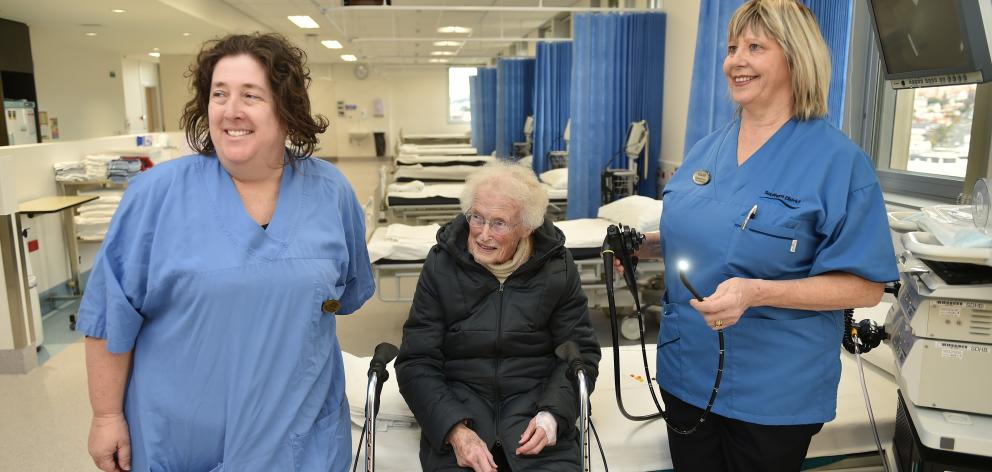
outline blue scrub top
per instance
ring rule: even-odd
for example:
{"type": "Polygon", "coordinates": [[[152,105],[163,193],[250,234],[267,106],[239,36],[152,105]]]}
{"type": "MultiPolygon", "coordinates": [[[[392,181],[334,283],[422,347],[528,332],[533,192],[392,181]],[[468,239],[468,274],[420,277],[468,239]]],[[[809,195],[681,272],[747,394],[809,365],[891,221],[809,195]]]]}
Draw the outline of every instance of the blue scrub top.
{"type": "Polygon", "coordinates": [[[364,239],[364,215],[347,180],[331,164],[310,158],[284,168],[277,207],[266,231],[250,218],[228,173],[214,157],[192,156],[161,164],[135,178],[127,190],[96,259],[80,310],[78,329],[89,336],[107,340],[110,352],[134,351],[133,367],[125,398],[125,414],[130,426],[134,471],[322,471],[346,469],[350,462],[350,426],[341,353],[335,331],[335,315],[324,310],[338,300],[337,314],[348,314],[359,308],[373,293],[374,285],[364,239]]]}
{"type": "MultiPolygon", "coordinates": [[[[664,211],[661,221],[663,256],[670,267],[681,259],[691,264],[687,276],[702,296],[712,293],[721,282],[733,277],[779,280],[799,279],[836,271],[851,273],[871,281],[886,282],[899,279],[880,186],[867,155],[838,130],[823,120],[793,121],[788,122],[742,165],[737,165],[738,120],[697,142],[663,191],[664,211]],[[703,186],[693,182],[693,172],[707,170],[711,180],[703,186]],[[744,230],[740,227],[754,204],[759,208],[744,230]]],[[[843,311],[814,311],[765,307],[748,308],[736,325],[725,329],[725,369],[713,412],[726,417],[764,425],[812,424],[830,421],[835,415],[837,388],[840,376],[839,349],[843,332],[843,311]]],[[[663,315],[658,343],[658,379],[662,388],[688,403],[704,409],[710,396],[718,364],[718,336],[689,304],[691,295],[679,280],[677,270],[667,270],[663,315]]]]}

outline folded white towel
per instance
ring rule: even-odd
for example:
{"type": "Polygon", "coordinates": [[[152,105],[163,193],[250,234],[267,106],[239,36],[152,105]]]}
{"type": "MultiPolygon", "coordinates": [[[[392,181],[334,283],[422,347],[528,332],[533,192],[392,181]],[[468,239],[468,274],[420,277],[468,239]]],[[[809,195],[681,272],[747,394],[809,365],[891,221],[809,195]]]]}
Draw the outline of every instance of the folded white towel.
{"type": "Polygon", "coordinates": [[[397,223],[389,225],[386,230],[386,239],[397,241],[427,241],[432,242],[436,240],[436,235],[440,227],[438,224],[432,224],[421,226],[411,226],[397,223]]]}
{"type": "Polygon", "coordinates": [[[425,189],[425,183],[418,180],[413,181],[404,183],[393,183],[388,186],[387,189],[388,192],[395,192],[399,193],[410,192],[419,192],[425,189]]]}

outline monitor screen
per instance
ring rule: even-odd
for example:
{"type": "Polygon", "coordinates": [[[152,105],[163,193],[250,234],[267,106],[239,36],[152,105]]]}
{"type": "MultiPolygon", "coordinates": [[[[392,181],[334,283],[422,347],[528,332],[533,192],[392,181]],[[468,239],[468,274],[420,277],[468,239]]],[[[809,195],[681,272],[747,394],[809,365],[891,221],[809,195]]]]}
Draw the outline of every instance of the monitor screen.
{"type": "Polygon", "coordinates": [[[887,72],[890,76],[914,72],[929,71],[944,73],[969,71],[974,69],[964,24],[960,17],[956,2],[944,0],[872,0],[875,23],[887,72]]]}

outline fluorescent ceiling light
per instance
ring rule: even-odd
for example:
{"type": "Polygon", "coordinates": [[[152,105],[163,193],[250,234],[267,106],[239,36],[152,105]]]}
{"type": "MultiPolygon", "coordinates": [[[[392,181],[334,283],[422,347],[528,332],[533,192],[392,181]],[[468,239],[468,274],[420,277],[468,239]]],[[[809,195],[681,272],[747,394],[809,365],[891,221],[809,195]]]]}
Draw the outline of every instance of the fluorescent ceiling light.
{"type": "Polygon", "coordinates": [[[462,46],[463,43],[458,41],[437,41],[433,43],[433,45],[439,47],[457,47],[462,46]]]}
{"type": "Polygon", "coordinates": [[[451,56],[455,55],[455,53],[451,51],[432,51],[431,54],[433,56],[451,56]]]}
{"type": "Polygon", "coordinates": [[[149,56],[158,58],[159,56],[160,58],[160,53],[158,52],[152,52],[148,53],[149,56]]]}
{"type": "Polygon", "coordinates": [[[429,58],[429,62],[434,63],[447,63],[448,61],[448,59],[431,58],[430,60],[429,58]]]}
{"type": "Polygon", "coordinates": [[[464,27],[460,26],[456,26],[452,25],[453,26],[445,26],[439,27],[437,31],[441,33],[467,34],[472,32],[471,28],[464,27]]]}
{"type": "Polygon", "coordinates": [[[305,15],[300,16],[288,16],[287,18],[297,26],[304,29],[315,29],[320,27],[312,17],[305,15]]]}
{"type": "Polygon", "coordinates": [[[355,55],[349,54],[344,54],[340,56],[342,60],[346,61],[347,62],[352,62],[357,61],[357,57],[355,55]]]}
{"type": "Polygon", "coordinates": [[[98,36],[97,35],[97,33],[95,32],[85,32],[84,35],[90,37],[98,36]]]}
{"type": "Polygon", "coordinates": [[[334,40],[325,40],[320,42],[322,45],[329,49],[341,49],[343,48],[342,44],[338,41],[334,40]]]}
{"type": "Polygon", "coordinates": [[[114,13],[125,13],[126,11],[127,10],[119,9],[112,9],[111,11],[114,13]]]}

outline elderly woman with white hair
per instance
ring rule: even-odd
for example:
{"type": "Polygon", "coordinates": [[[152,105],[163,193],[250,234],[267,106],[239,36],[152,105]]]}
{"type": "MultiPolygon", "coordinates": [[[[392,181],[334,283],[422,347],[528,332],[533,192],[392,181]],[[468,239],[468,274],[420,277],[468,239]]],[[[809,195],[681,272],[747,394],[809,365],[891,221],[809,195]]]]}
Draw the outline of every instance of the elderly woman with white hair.
{"type": "Polygon", "coordinates": [[[590,380],[595,381],[601,351],[589,321],[587,300],[581,288],[577,269],[564,245],[564,235],[544,216],[549,197],[531,169],[513,164],[489,164],[468,178],[460,200],[463,213],[442,227],[424,265],[407,323],[397,363],[398,387],[422,427],[420,460],[424,470],[523,471],[578,471],[580,450],[577,439],[578,394],[565,376],[566,365],[554,356],[555,347],[567,341],[575,341],[589,367],[590,380]]]}

